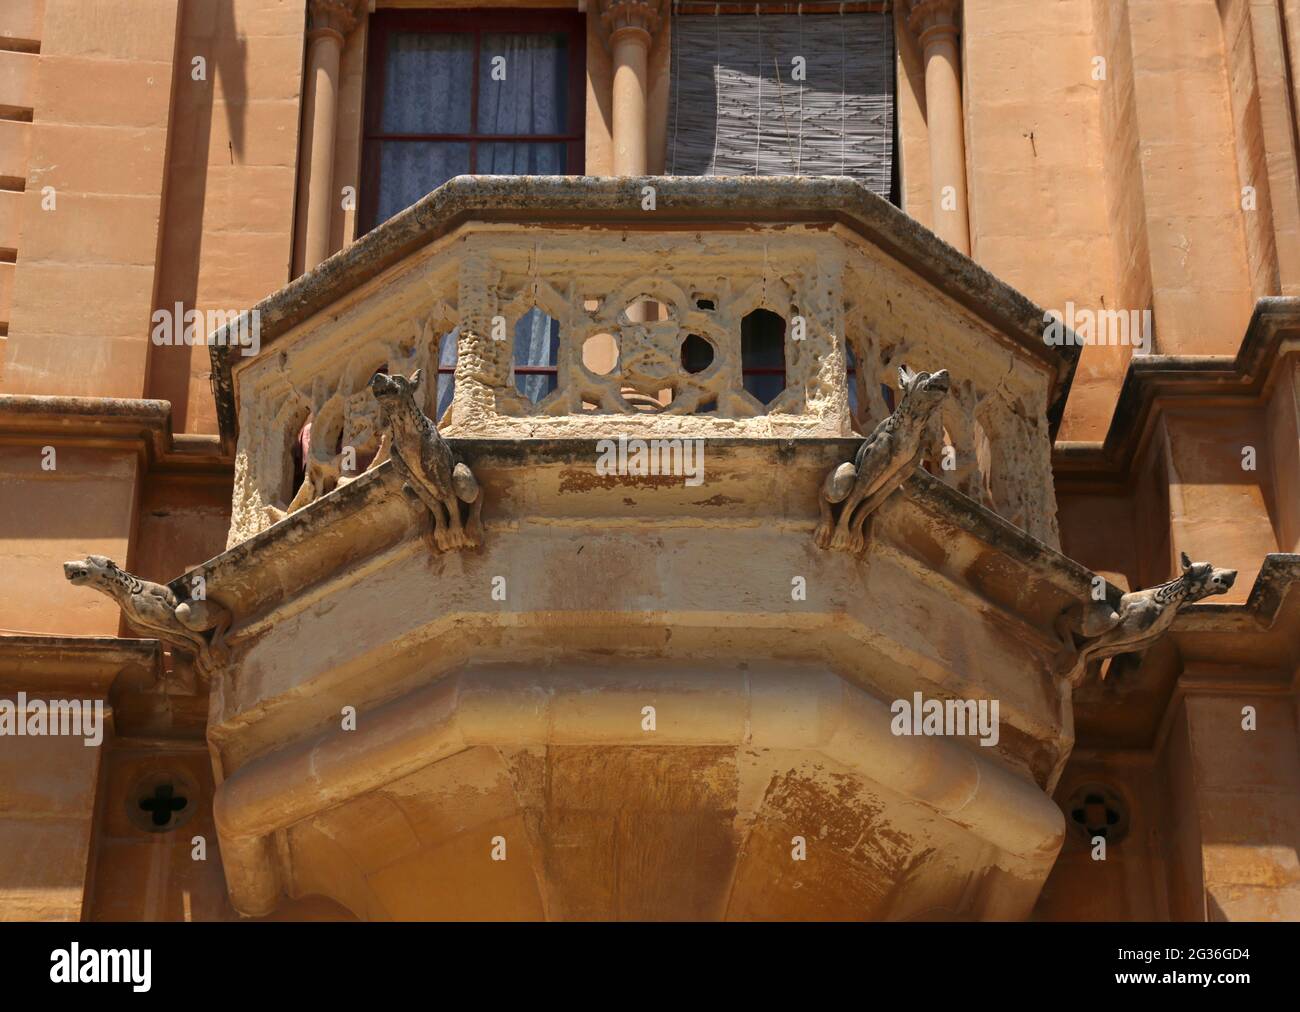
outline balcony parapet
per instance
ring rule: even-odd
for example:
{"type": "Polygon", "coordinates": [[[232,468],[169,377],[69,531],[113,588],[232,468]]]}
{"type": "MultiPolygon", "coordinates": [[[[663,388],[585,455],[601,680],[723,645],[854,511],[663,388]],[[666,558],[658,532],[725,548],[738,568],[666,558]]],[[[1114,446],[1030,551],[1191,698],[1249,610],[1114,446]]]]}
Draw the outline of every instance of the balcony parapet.
{"type": "Polygon", "coordinates": [[[889,398],[899,366],[951,372],[954,386],[934,435],[928,467],[947,482],[1051,546],[1057,543],[1049,448],[1079,349],[1045,344],[1041,310],[850,179],[771,179],[460,177],[444,186],[255,308],[262,346],[250,356],[215,334],[211,352],[224,439],[238,439],[232,546],[354,477],[378,454],[381,433],[367,382],[375,371],[424,375],[421,406],[447,436],[465,438],[837,438],[865,434],[890,412],[889,398]],[[764,401],[751,388],[743,331],[759,312],[780,319],[784,389],[764,401]],[[524,320],[540,317],[558,332],[554,388],[543,396],[525,392],[515,335],[524,320]],[[294,481],[294,443],[304,438],[303,484],[294,481]],[[454,375],[454,395],[440,412],[437,377],[445,388],[454,375]]]}

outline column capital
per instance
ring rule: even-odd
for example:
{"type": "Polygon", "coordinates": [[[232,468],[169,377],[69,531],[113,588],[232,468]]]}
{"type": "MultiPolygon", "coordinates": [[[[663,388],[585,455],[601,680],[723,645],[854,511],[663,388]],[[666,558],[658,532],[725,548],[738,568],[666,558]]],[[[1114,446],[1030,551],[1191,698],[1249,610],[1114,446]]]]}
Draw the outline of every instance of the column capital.
{"type": "Polygon", "coordinates": [[[307,38],[312,39],[323,36],[334,36],[342,44],[348,35],[357,25],[367,4],[367,0],[307,0],[307,38]]]}
{"type": "Polygon", "coordinates": [[[962,10],[962,0],[908,0],[907,24],[923,45],[927,44],[932,38],[958,35],[962,10]]]}
{"type": "Polygon", "coordinates": [[[648,47],[663,21],[663,0],[599,0],[600,20],[607,45],[612,46],[622,36],[639,36],[648,47]]]}

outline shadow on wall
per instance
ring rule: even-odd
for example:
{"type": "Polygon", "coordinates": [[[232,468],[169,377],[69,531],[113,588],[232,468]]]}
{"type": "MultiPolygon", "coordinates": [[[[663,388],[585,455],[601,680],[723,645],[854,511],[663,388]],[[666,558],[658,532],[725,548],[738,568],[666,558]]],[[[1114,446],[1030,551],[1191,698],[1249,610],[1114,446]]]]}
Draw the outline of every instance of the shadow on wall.
{"type": "MultiPolygon", "coordinates": [[[[209,166],[215,96],[219,87],[229,136],[228,164],[237,165],[244,159],[248,94],[247,41],[238,35],[235,7],[239,0],[182,0],[179,39],[173,70],[173,96],[163,222],[163,237],[158,265],[159,278],[154,309],[171,310],[178,302],[187,310],[196,307],[208,186],[214,182],[209,166]],[[206,80],[194,80],[196,58],[202,58],[206,80]]],[[[195,355],[203,356],[199,368],[206,371],[207,348],[182,348],[154,345],[149,352],[148,396],[172,402],[174,431],[188,431],[191,368],[195,355]]]]}

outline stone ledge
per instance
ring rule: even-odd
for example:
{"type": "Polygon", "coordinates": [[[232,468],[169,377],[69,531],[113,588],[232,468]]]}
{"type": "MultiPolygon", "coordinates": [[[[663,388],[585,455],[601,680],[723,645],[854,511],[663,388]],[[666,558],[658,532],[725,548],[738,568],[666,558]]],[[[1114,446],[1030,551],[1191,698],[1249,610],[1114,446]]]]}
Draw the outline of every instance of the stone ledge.
{"type": "Polygon", "coordinates": [[[0,633],[0,691],[15,690],[50,692],[84,691],[94,695],[106,696],[120,674],[128,671],[131,680],[154,679],[161,672],[162,652],[158,640],[95,636],[72,636],[17,633],[0,633]]]}
{"type": "Polygon", "coordinates": [[[221,451],[220,437],[172,432],[171,402],[150,399],[20,395],[0,395],[0,440],[27,440],[70,439],[84,445],[115,445],[136,448],[144,457],[150,471],[233,474],[233,457],[221,451]]]}
{"type": "Polygon", "coordinates": [[[1278,359],[1290,348],[1300,348],[1300,297],[1268,297],[1259,299],[1236,356],[1145,356],[1132,358],[1106,435],[1103,442],[1063,441],[1054,444],[1052,463],[1058,493],[1080,487],[1126,483],[1131,473],[1134,457],[1159,401],[1235,398],[1246,402],[1260,396],[1278,359]]]}
{"type": "MultiPolygon", "coordinates": [[[[458,457],[469,462],[486,490],[484,521],[490,538],[494,526],[539,514],[534,503],[521,510],[522,497],[510,486],[510,473],[524,469],[551,474],[544,496],[553,504],[568,496],[572,506],[539,515],[572,517],[597,527],[613,518],[626,521],[630,508],[625,499],[638,494],[656,496],[656,511],[641,516],[648,524],[680,516],[704,526],[778,517],[810,536],[818,517],[816,490],[829,467],[853,456],[860,439],[705,439],[706,454],[721,462],[722,475],[713,474],[706,486],[687,487],[680,476],[597,476],[595,442],[585,439],[447,439],[458,457]],[[776,462],[783,476],[772,499],[754,499],[754,483],[768,479],[776,462]],[[564,465],[581,464],[586,480],[580,484],[565,478],[564,465]],[[504,522],[500,512],[502,497],[508,495],[517,512],[504,522]],[[736,492],[743,485],[750,497],[748,509],[736,492]]],[[[391,464],[386,462],[194,569],[204,573],[209,594],[238,616],[249,614],[249,603],[234,600],[251,590],[247,575],[259,555],[280,560],[277,588],[289,594],[296,567],[290,555],[319,540],[339,544],[339,524],[356,533],[351,561],[398,542],[410,514],[390,476],[391,464]]],[[[918,467],[892,500],[906,501],[1008,557],[1061,590],[1063,598],[1085,598],[1094,574],[918,467]]],[[[1124,591],[1108,583],[1107,597],[1116,603],[1124,591]]],[[[184,576],[170,582],[174,591],[184,592],[184,576]]],[[[253,612],[267,604],[254,594],[253,612]]]]}

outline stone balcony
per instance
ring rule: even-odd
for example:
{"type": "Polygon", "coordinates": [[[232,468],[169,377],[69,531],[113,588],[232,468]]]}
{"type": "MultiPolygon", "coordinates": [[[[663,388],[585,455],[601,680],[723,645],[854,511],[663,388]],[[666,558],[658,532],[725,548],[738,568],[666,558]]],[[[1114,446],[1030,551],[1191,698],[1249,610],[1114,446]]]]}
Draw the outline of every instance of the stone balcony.
{"type": "MultiPolygon", "coordinates": [[[[265,914],[289,897],[326,894],[360,917],[1015,918],[1027,915],[1062,842],[1063,819],[1049,797],[1074,742],[1070,692],[1052,672],[1055,616],[1088,593],[1090,575],[1058,554],[1048,451],[1074,359],[1041,341],[1042,313],[890,207],[847,180],[455,180],[261,305],[260,351],[213,346],[223,430],[239,450],[230,549],[202,567],[208,596],[231,611],[230,660],[213,674],[208,736],[219,783],[215,812],[231,899],[243,913],[265,914]],[[484,494],[484,545],[476,550],[438,551],[388,461],[347,474],[339,447],[370,448],[378,427],[367,382],[375,370],[433,375],[443,334],[456,340],[455,391],[440,424],[484,494]],[[941,425],[959,466],[915,471],[879,510],[864,552],[823,551],[813,543],[821,479],[858,447],[848,385],[857,383],[858,428],[889,413],[883,390],[902,364],[952,373],[941,425]],[[620,436],[704,439],[703,484],[674,475],[600,474],[596,441],[620,436]],[[998,702],[997,741],[893,734],[892,700],[998,702]],[[511,343],[491,336],[535,307],[560,324],[556,390],[533,400],[511,374],[511,343]],[[764,405],[743,386],[740,322],[758,308],[787,322],[785,389],[764,405]],[[692,333],[712,348],[711,364],[688,373],[677,345],[692,333]],[[303,485],[295,484],[292,448],[312,421],[303,485]],[[592,369],[591,338],[604,342],[606,371],[592,369]],[[642,186],[656,186],[657,211],[641,210],[642,186]],[[790,863],[796,836],[809,848],[807,863],[790,863]],[[500,864],[489,857],[499,837],[511,856],[500,864]]],[[[425,413],[436,415],[432,383],[423,386],[425,413]]]]}
{"type": "Polygon", "coordinates": [[[217,346],[213,369],[220,408],[239,433],[232,546],[348,477],[339,448],[352,446],[362,465],[378,444],[376,407],[366,385],[374,371],[424,372],[423,407],[448,437],[516,439],[663,437],[811,439],[864,435],[887,414],[899,364],[921,370],[948,369],[954,382],[941,419],[953,467],[932,469],[954,487],[1051,546],[1058,545],[1049,436],[1078,352],[1044,344],[1042,311],[858,185],[846,179],[630,179],[466,177],[454,180],[258,307],[263,348],[256,356],[217,346]],[[784,327],[784,390],[764,404],[743,387],[742,337],[744,319],[758,310],[775,315],[784,327]],[[558,324],[557,389],[531,400],[514,372],[514,336],[521,319],[536,310],[558,324]],[[297,435],[309,418],[316,483],[300,500],[290,459],[297,435]],[[439,413],[433,381],[454,343],[454,399],[439,413]],[[643,209],[648,187],[654,189],[654,210],[643,209]]]}

